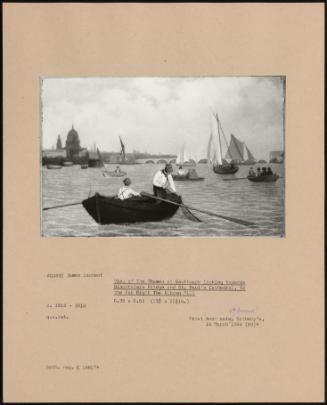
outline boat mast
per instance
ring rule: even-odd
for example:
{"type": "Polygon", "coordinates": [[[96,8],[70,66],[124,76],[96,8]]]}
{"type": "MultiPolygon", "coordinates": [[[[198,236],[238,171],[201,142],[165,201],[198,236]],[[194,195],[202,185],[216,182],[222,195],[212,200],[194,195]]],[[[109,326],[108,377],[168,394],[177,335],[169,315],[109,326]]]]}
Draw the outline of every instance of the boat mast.
{"type": "Polygon", "coordinates": [[[225,135],[220,121],[219,122],[220,128],[223,135],[224,140],[226,145],[227,150],[228,148],[228,144],[227,139],[225,135]]]}
{"type": "Polygon", "coordinates": [[[222,164],[222,152],[221,145],[220,128],[218,114],[216,114],[218,113],[214,114],[214,116],[217,122],[218,134],[219,147],[218,160],[218,164],[222,164]]]}

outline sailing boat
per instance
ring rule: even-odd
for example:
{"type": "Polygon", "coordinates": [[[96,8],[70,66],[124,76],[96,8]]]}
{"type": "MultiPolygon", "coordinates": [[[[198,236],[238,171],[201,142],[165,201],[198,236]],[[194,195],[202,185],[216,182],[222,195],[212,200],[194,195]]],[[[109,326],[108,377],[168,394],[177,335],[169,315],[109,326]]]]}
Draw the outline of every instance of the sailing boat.
{"type": "Polygon", "coordinates": [[[184,145],[181,149],[181,150],[176,159],[176,160],[175,164],[181,166],[196,166],[196,162],[192,159],[188,158],[185,152],[185,148],[184,145]]]}
{"type": "Polygon", "coordinates": [[[256,161],[253,155],[245,143],[236,138],[232,133],[229,147],[226,155],[226,159],[230,159],[233,163],[236,163],[242,165],[252,165],[256,163],[256,161]]]}
{"type": "Polygon", "coordinates": [[[223,159],[222,154],[221,136],[222,134],[227,148],[228,146],[227,141],[220,121],[217,113],[213,114],[217,124],[218,134],[218,140],[214,154],[213,158],[211,160],[210,158],[212,147],[214,140],[212,133],[212,131],[210,136],[208,148],[208,161],[211,161],[213,164],[213,171],[218,174],[232,174],[236,173],[239,169],[237,165],[226,157],[227,158],[223,159]]]}
{"type": "Polygon", "coordinates": [[[132,156],[130,156],[127,158],[125,150],[125,146],[120,136],[119,135],[120,146],[121,144],[121,149],[119,159],[117,163],[121,165],[134,165],[139,163],[135,162],[135,158],[132,156]]]}

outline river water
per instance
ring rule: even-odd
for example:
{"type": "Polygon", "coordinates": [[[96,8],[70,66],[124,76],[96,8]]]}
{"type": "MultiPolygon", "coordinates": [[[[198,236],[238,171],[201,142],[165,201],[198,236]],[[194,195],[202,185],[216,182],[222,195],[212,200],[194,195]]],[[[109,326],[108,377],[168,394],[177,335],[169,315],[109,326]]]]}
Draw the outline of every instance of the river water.
{"type": "MultiPolygon", "coordinates": [[[[158,222],[116,225],[98,225],[89,215],[81,205],[50,210],[42,212],[42,235],[56,237],[61,236],[98,237],[147,236],[217,237],[258,236],[270,236],[279,237],[284,236],[284,164],[270,164],[271,169],[282,177],[274,183],[253,183],[246,179],[233,181],[224,181],[224,179],[239,178],[244,177],[248,174],[249,166],[240,166],[239,171],[234,175],[219,175],[214,173],[211,166],[204,164],[198,164],[196,168],[198,175],[205,178],[205,181],[187,182],[175,182],[178,193],[182,195],[184,204],[186,204],[223,215],[250,221],[256,224],[256,228],[250,228],[222,219],[194,212],[203,222],[199,223],[188,220],[179,209],[171,219],[158,222]]],[[[106,195],[115,195],[122,184],[122,178],[104,177],[100,168],[91,168],[83,170],[77,165],[52,171],[42,166],[42,207],[46,207],[81,201],[96,192],[106,195]]],[[[137,191],[152,192],[152,179],[155,172],[164,166],[156,164],[140,164],[121,167],[132,180],[132,187],[137,191]]]]}

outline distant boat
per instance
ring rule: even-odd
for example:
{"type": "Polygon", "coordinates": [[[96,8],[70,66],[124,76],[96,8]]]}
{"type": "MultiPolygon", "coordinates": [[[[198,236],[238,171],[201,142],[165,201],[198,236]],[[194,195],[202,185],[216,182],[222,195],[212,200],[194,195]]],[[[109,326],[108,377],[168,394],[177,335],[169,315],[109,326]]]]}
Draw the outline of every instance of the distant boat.
{"type": "Polygon", "coordinates": [[[82,164],[81,167],[81,169],[88,169],[88,164],[82,164]]]}
{"type": "Polygon", "coordinates": [[[284,161],[284,152],[282,151],[271,151],[269,157],[269,162],[271,163],[275,163],[282,164],[284,161]]]}
{"type": "Polygon", "coordinates": [[[126,176],[127,173],[119,169],[120,170],[108,170],[108,167],[104,164],[105,169],[102,173],[104,177],[122,177],[126,176]]]}
{"type": "Polygon", "coordinates": [[[229,147],[226,154],[226,159],[229,159],[230,161],[239,165],[253,165],[257,162],[256,161],[253,155],[246,144],[238,139],[232,133],[231,136],[229,147]]]}
{"type": "Polygon", "coordinates": [[[136,165],[140,163],[133,161],[127,159],[125,150],[125,146],[120,136],[119,135],[119,139],[121,147],[120,156],[118,162],[113,162],[122,165],[136,165]]]}
{"type": "Polygon", "coordinates": [[[258,161],[258,163],[265,164],[267,163],[267,161],[262,159],[258,161]]]}
{"type": "Polygon", "coordinates": [[[61,164],[64,166],[73,166],[73,162],[69,161],[65,161],[61,164]]]}
{"type": "Polygon", "coordinates": [[[187,173],[183,174],[173,174],[172,176],[174,180],[179,181],[199,181],[204,180],[204,177],[199,177],[194,168],[191,168],[187,173]]]}
{"type": "MultiPolygon", "coordinates": [[[[170,218],[176,213],[179,208],[179,205],[174,205],[164,201],[158,201],[149,197],[135,196],[125,200],[121,200],[116,196],[107,197],[96,193],[95,195],[83,201],[82,204],[85,209],[94,220],[100,224],[116,224],[125,223],[146,222],[161,221],[170,218]]],[[[179,204],[182,202],[181,197],[174,194],[172,194],[166,199],[179,204]]]]}
{"type": "Polygon", "coordinates": [[[152,160],[148,160],[144,163],[147,164],[153,164],[156,163],[152,160]]]}
{"type": "Polygon", "coordinates": [[[177,157],[175,161],[175,164],[179,166],[196,166],[196,163],[194,159],[188,158],[185,151],[185,147],[183,146],[177,157]]]}
{"type": "Polygon", "coordinates": [[[157,164],[167,164],[167,161],[163,159],[159,159],[157,162],[157,164]]]}
{"type": "Polygon", "coordinates": [[[106,165],[102,159],[101,155],[100,153],[100,157],[102,161],[103,165],[103,166],[105,169],[102,173],[103,176],[106,177],[122,177],[126,175],[127,173],[119,169],[119,165],[118,168],[118,170],[108,170],[108,166],[106,165]]]}
{"type": "Polygon", "coordinates": [[[172,176],[175,181],[200,181],[204,180],[204,177],[190,177],[189,174],[184,175],[174,174],[172,176]]]}
{"type": "Polygon", "coordinates": [[[226,145],[226,147],[228,146],[226,138],[220,121],[217,113],[213,114],[217,125],[217,139],[213,137],[213,133],[211,132],[208,145],[208,161],[212,160],[213,166],[213,171],[218,174],[232,174],[236,173],[239,169],[237,165],[227,158],[223,159],[222,154],[222,135],[226,145]],[[210,159],[211,154],[214,149],[214,155],[212,159],[210,159]],[[215,148],[212,146],[215,145],[215,148]]]}
{"type": "Polygon", "coordinates": [[[202,158],[204,159],[201,159],[197,162],[200,164],[204,164],[208,163],[208,159],[202,158]]]}
{"type": "Polygon", "coordinates": [[[248,180],[252,181],[253,182],[275,182],[279,179],[279,175],[275,174],[266,175],[268,174],[264,175],[254,176],[247,176],[248,180]]]}
{"type": "Polygon", "coordinates": [[[48,164],[47,167],[47,169],[53,170],[54,169],[62,169],[62,167],[63,166],[59,165],[48,164]]]}
{"type": "Polygon", "coordinates": [[[274,159],[270,159],[269,163],[270,161],[270,163],[283,164],[283,161],[278,160],[277,158],[272,158],[274,159]]]}
{"type": "Polygon", "coordinates": [[[123,177],[127,174],[125,172],[121,172],[109,171],[106,171],[102,172],[102,174],[104,177],[123,177]]]}

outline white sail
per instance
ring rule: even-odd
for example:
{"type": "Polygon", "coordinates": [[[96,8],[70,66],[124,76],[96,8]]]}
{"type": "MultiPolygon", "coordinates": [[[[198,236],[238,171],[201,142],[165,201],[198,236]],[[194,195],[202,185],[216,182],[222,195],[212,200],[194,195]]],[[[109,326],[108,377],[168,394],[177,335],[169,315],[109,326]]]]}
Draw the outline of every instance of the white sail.
{"type": "Polygon", "coordinates": [[[187,162],[189,159],[184,150],[183,157],[183,163],[187,162]]]}
{"type": "Polygon", "coordinates": [[[185,146],[183,146],[176,159],[176,164],[178,164],[182,165],[187,162],[189,162],[190,158],[187,155],[185,151],[185,146]]]}
{"type": "Polygon", "coordinates": [[[249,158],[246,145],[247,144],[243,143],[243,161],[247,161],[249,158]]]}

